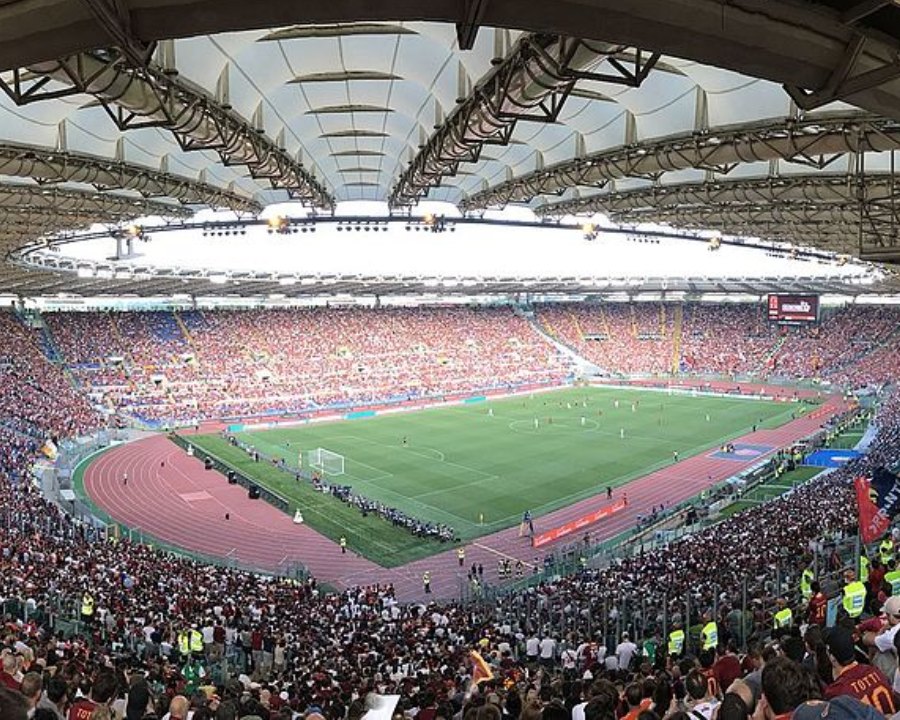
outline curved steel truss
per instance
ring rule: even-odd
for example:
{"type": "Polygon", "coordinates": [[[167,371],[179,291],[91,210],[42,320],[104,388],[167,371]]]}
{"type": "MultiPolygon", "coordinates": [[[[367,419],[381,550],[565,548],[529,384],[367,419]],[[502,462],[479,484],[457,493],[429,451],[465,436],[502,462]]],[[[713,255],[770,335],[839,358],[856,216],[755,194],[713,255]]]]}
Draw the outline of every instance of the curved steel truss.
{"type": "Polygon", "coordinates": [[[211,150],[217,152],[225,165],[246,165],[253,178],[268,180],[272,187],[286,190],[292,197],[322,207],[333,207],[333,198],[324,187],[297,161],[263,132],[231,109],[216,101],[202,90],[155,65],[135,66],[126,61],[126,55],[119,49],[106,49],[79,54],[14,70],[10,81],[0,81],[0,87],[18,105],[83,93],[95,96],[120,131],[148,127],[158,127],[171,131],[184,151],[211,150]]]}
{"type": "MultiPolygon", "coordinates": [[[[469,211],[504,205],[510,202],[526,202],[537,196],[559,194],[572,187],[603,188],[608,182],[624,178],[642,178],[657,181],[667,172],[689,169],[707,170],[724,176],[743,163],[779,160],[824,169],[846,154],[900,149],[900,121],[853,112],[829,117],[808,118],[775,123],[771,121],[699,133],[685,134],[660,140],[619,147],[561,163],[500,184],[472,196],[461,203],[462,209],[469,211]]],[[[572,201],[571,207],[578,208],[580,201],[572,201]]]]}
{"type": "Polygon", "coordinates": [[[636,51],[632,66],[615,57],[627,50],[624,46],[542,34],[533,34],[522,37],[510,53],[437,129],[403,172],[394,188],[389,201],[392,206],[413,204],[444,177],[455,175],[462,162],[477,163],[484,145],[505,145],[509,143],[516,124],[520,120],[547,123],[555,123],[567,98],[579,79],[591,79],[637,87],[643,82],[659,57],[658,53],[646,54],[636,51]]]}
{"type": "Polygon", "coordinates": [[[164,203],[141,197],[133,197],[104,193],[25,185],[0,184],[0,249],[8,251],[28,240],[37,238],[47,234],[87,228],[96,223],[125,223],[144,215],[155,215],[170,218],[188,218],[193,212],[186,206],[164,203]]]}
{"type": "Polygon", "coordinates": [[[815,245],[836,252],[857,254],[864,259],[889,260],[900,257],[900,189],[892,172],[860,173],[851,175],[819,173],[653,186],[632,190],[596,194],[591,196],[542,206],[536,212],[546,216],[601,212],[620,224],[667,223],[680,228],[718,229],[729,234],[761,237],[815,245]]]}
{"type": "Polygon", "coordinates": [[[226,208],[234,211],[256,214],[262,209],[260,204],[251,198],[232,190],[126,162],[66,151],[0,142],[0,175],[33,179],[40,185],[73,182],[89,184],[100,190],[133,190],[148,198],[170,198],[187,205],[205,205],[216,208],[226,208]]]}

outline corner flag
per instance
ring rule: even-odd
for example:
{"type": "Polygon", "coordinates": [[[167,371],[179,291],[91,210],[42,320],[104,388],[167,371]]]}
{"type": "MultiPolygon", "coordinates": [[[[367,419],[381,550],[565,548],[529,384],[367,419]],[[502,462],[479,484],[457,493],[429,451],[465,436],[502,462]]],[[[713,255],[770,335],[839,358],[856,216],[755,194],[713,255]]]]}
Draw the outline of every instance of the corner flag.
{"type": "Polygon", "coordinates": [[[878,468],[872,474],[872,478],[859,477],[854,481],[859,514],[859,523],[861,538],[864,543],[871,543],[883,536],[890,526],[891,520],[900,513],[900,477],[884,468],[878,468]]]}

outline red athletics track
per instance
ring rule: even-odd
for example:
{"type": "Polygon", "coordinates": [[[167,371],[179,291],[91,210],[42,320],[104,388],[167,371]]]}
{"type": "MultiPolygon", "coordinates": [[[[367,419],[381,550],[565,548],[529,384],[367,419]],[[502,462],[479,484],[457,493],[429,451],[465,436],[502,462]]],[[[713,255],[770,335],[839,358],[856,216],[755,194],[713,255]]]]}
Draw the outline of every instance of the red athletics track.
{"type": "MultiPolygon", "coordinates": [[[[431,571],[434,597],[455,597],[459,587],[456,545],[438,555],[388,570],[351,553],[342,555],[337,545],[304,525],[293,525],[291,518],[263,501],[249,501],[245,488],[229,484],[221,474],[204,470],[200,460],[188,456],[162,434],[111,449],[89,465],[84,475],[85,490],[94,502],[118,522],[141,530],[169,544],[276,572],[285,561],[301,561],[317,578],[339,587],[378,582],[393,582],[401,599],[420,599],[422,572],[431,571]],[[122,484],[125,473],[129,476],[127,486],[122,484]]],[[[590,530],[595,543],[614,536],[633,526],[637,516],[664,502],[672,506],[758,462],[759,456],[744,462],[712,458],[711,451],[683,460],[627,484],[628,507],[590,530]]],[[[466,546],[466,564],[483,563],[488,581],[495,578],[498,557],[521,559],[531,567],[538,559],[527,538],[519,538],[517,526],[477,539],[466,546]]],[[[780,448],[814,432],[829,416],[846,408],[840,397],[830,397],[810,414],[773,430],[760,430],[737,441],[780,448]]],[[[538,533],[577,518],[605,503],[605,496],[596,496],[536,519],[534,528],[538,533]]]]}

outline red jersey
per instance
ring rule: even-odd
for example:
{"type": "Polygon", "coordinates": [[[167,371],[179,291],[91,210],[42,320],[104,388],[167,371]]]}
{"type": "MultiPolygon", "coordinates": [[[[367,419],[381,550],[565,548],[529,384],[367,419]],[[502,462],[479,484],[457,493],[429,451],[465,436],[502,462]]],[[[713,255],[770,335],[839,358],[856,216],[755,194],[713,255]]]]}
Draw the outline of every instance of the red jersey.
{"type": "Polygon", "coordinates": [[[821,626],[826,625],[827,603],[827,598],[824,593],[820,592],[812,597],[809,601],[808,608],[808,617],[809,623],[821,626]]]}
{"type": "Polygon", "coordinates": [[[68,713],[67,720],[90,720],[91,715],[97,707],[97,704],[85,698],[79,698],[70,708],[68,713]]]}
{"type": "Polygon", "coordinates": [[[824,693],[825,699],[830,700],[841,695],[848,695],[856,698],[865,704],[873,707],[887,717],[891,716],[896,712],[891,684],[880,670],[873,666],[859,664],[854,662],[843,670],[834,682],[826,687],[824,693]]]}

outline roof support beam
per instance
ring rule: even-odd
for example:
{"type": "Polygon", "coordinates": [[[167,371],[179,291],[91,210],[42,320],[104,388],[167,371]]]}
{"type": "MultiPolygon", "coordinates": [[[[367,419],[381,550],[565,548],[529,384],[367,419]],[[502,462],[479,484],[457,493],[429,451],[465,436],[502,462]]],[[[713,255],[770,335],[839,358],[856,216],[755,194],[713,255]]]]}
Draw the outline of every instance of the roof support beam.
{"type": "Polygon", "coordinates": [[[232,190],[125,162],[119,162],[82,153],[62,152],[46,148],[8,143],[0,143],[0,175],[34,179],[40,186],[71,182],[90,184],[99,190],[133,190],[148,198],[168,197],[186,205],[204,205],[214,208],[225,208],[240,213],[258,214],[262,208],[260,204],[248,196],[232,190]]]}
{"type": "Polygon", "coordinates": [[[519,120],[546,123],[555,123],[569,94],[579,79],[590,79],[636,87],[642,83],[658,59],[660,54],[635,53],[633,63],[626,63],[615,57],[626,50],[624,46],[544,34],[535,34],[522,37],[506,58],[469,95],[431,136],[399,178],[388,202],[394,207],[413,204],[446,176],[454,176],[462,162],[477,162],[484,144],[507,145],[519,120]],[[602,70],[601,65],[605,60],[609,70],[602,70]]]}
{"type": "Polygon", "coordinates": [[[742,163],[778,160],[824,169],[847,153],[881,152],[900,149],[900,122],[852,111],[841,116],[757,123],[700,133],[684,134],[658,140],[622,146],[560,163],[499,184],[471,196],[460,204],[463,210],[470,211],[505,205],[510,202],[527,202],[540,195],[556,195],[571,187],[595,187],[605,182],[625,178],[643,178],[657,182],[665,173],[690,168],[711,171],[717,175],[725,175],[742,163]]]}
{"type": "Polygon", "coordinates": [[[15,70],[11,81],[0,80],[0,88],[18,105],[83,93],[95,96],[121,131],[155,126],[171,131],[184,151],[211,150],[217,152],[225,165],[245,165],[254,179],[268,180],[272,187],[286,190],[292,197],[320,207],[333,207],[333,198],[317,180],[271,139],[234,111],[219,104],[202,90],[152,65],[145,68],[129,67],[119,51],[114,49],[81,54],[30,66],[27,71],[15,70]],[[63,84],[63,89],[57,88],[51,81],[63,84]]]}
{"type": "Polygon", "coordinates": [[[464,7],[462,19],[456,23],[457,41],[460,50],[471,50],[474,46],[478,31],[483,19],[489,0],[464,0],[464,7]]]}
{"type": "Polygon", "coordinates": [[[152,42],[146,43],[135,36],[132,26],[130,12],[123,0],[80,0],[84,5],[88,7],[111,40],[114,45],[120,49],[123,54],[134,67],[146,67],[153,54],[156,44],[152,42]]]}

